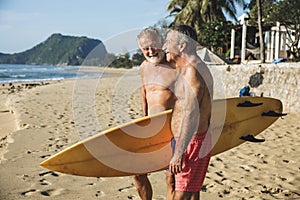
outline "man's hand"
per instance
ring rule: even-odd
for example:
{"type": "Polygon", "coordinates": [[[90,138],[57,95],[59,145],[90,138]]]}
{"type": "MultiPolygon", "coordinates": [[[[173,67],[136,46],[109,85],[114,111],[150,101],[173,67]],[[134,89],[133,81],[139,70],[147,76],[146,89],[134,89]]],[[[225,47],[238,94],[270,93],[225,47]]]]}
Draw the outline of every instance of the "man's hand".
{"type": "Polygon", "coordinates": [[[176,175],[176,174],[181,172],[182,170],[182,166],[184,158],[184,155],[180,156],[175,156],[175,154],[170,162],[169,167],[169,168],[172,173],[176,175]]]}

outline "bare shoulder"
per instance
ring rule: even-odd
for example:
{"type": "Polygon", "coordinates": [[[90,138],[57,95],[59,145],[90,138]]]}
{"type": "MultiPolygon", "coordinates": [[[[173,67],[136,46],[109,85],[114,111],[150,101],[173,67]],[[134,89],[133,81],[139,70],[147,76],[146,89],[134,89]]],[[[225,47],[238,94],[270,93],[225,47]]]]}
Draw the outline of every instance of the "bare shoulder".
{"type": "Polygon", "coordinates": [[[148,68],[151,68],[152,63],[148,62],[150,61],[144,60],[140,66],[140,70],[142,74],[146,71],[150,69],[148,68]]]}
{"type": "Polygon", "coordinates": [[[186,66],[184,75],[186,79],[192,86],[197,87],[201,87],[205,85],[209,86],[207,87],[212,87],[213,83],[213,81],[212,76],[208,67],[200,58],[198,60],[196,56],[195,58],[191,64],[187,66],[186,66]]]}
{"type": "Polygon", "coordinates": [[[146,60],[145,60],[141,63],[140,68],[140,70],[144,70],[144,68],[148,65],[148,61],[146,60]]]}
{"type": "Polygon", "coordinates": [[[184,75],[187,79],[192,81],[195,80],[193,81],[198,81],[199,77],[199,71],[197,65],[189,64],[191,65],[188,65],[186,66],[184,71],[184,75]]]}
{"type": "Polygon", "coordinates": [[[149,67],[149,62],[146,60],[145,60],[141,63],[140,68],[139,70],[142,77],[144,80],[145,75],[147,75],[147,71],[149,67]]]}

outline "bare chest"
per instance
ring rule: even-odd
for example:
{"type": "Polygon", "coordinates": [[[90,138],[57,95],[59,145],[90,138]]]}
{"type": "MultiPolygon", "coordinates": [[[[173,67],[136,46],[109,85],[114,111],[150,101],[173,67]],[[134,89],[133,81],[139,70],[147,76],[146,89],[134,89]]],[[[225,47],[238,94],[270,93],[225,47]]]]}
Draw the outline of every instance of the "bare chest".
{"type": "Polygon", "coordinates": [[[150,90],[152,89],[159,88],[165,88],[171,90],[173,90],[175,81],[175,74],[173,71],[169,70],[167,70],[153,71],[155,70],[147,72],[147,76],[144,77],[143,81],[146,88],[150,90]]]}

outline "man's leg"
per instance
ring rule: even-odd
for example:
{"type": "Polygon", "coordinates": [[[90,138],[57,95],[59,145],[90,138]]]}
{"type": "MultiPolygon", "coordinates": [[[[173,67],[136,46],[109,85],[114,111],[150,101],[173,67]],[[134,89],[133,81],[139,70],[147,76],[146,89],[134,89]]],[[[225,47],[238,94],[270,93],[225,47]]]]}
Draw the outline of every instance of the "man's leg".
{"type": "Polygon", "coordinates": [[[175,190],[175,179],[174,174],[173,174],[170,172],[166,172],[166,176],[167,192],[167,200],[172,200],[173,198],[173,197],[175,190]]]}
{"type": "Polygon", "coordinates": [[[174,194],[174,200],[200,200],[200,193],[205,177],[209,163],[210,159],[210,153],[205,153],[210,151],[210,136],[204,144],[204,141],[206,134],[196,134],[192,139],[185,153],[186,156],[183,164],[183,168],[182,172],[176,175],[175,178],[176,186],[174,194]],[[204,153],[200,151],[202,147],[202,145],[206,145],[202,148],[205,149],[204,153]],[[203,153],[203,156],[199,157],[200,153],[203,153]],[[185,192],[187,191],[194,191],[192,192],[185,192]]]}
{"type": "Polygon", "coordinates": [[[135,186],[139,195],[142,200],[151,200],[152,198],[152,188],[149,180],[147,176],[147,174],[140,174],[142,175],[138,175],[134,176],[134,178],[135,186]]]}
{"type": "Polygon", "coordinates": [[[201,192],[187,192],[175,191],[174,194],[174,196],[173,200],[198,200],[200,199],[200,195],[198,194],[201,192]]]}

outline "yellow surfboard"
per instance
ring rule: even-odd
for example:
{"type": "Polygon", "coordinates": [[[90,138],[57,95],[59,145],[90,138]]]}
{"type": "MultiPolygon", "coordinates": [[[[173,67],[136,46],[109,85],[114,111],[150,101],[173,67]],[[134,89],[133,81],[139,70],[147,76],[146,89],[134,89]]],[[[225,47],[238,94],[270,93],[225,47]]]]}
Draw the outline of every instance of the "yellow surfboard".
{"type": "MultiPolygon", "coordinates": [[[[144,173],[159,171],[167,168],[172,155],[170,143],[172,136],[170,128],[170,122],[172,110],[170,110],[151,116],[144,117],[114,128],[109,129],[77,143],[42,162],[40,165],[48,169],[68,174],[93,177],[111,177],[126,176],[144,173]]],[[[212,156],[216,155],[235,147],[246,141],[259,142],[263,141],[254,137],[275,122],[279,117],[283,116],[282,111],[282,105],[281,101],[273,98],[259,97],[241,97],[218,100],[214,100],[212,110],[212,116],[210,130],[212,137],[212,156]]]]}

